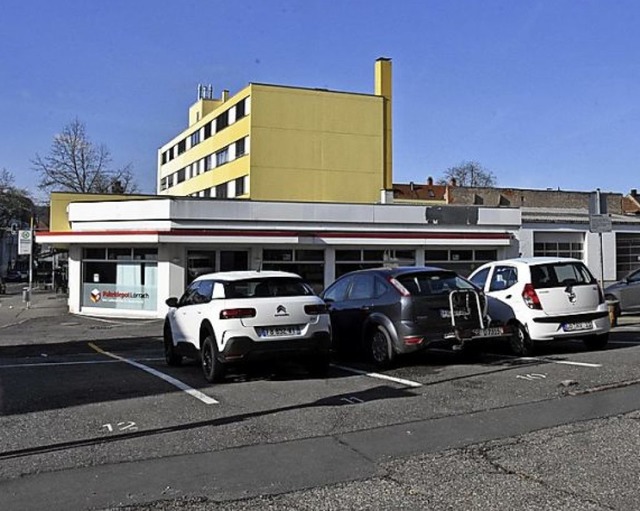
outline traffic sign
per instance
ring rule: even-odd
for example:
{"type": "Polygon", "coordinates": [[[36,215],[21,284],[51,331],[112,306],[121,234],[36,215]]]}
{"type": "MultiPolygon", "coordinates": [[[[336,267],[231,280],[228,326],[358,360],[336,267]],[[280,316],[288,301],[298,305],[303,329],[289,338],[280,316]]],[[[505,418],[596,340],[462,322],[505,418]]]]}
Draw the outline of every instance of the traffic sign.
{"type": "Polygon", "coordinates": [[[32,230],[20,230],[18,233],[18,255],[30,255],[32,251],[32,230]]]}

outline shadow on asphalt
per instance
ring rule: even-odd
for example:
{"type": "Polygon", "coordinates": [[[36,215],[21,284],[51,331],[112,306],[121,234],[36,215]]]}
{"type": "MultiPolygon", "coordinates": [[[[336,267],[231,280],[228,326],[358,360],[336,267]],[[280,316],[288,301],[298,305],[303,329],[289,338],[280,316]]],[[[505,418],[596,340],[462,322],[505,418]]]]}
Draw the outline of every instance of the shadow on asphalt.
{"type": "MultiPolygon", "coordinates": [[[[165,394],[175,392],[174,388],[159,378],[94,350],[88,342],[63,342],[0,346],[0,415],[5,416],[165,394]]],[[[540,361],[523,360],[512,355],[506,342],[479,344],[475,350],[462,354],[445,350],[428,350],[409,357],[403,357],[385,373],[393,375],[398,369],[419,380],[427,375],[441,374],[447,382],[447,368],[461,364],[476,366],[485,374],[508,370],[514,367],[536,364],[540,361]]],[[[107,337],[91,341],[102,350],[139,363],[173,377],[195,389],[206,389],[212,386],[203,379],[198,361],[186,359],[183,365],[178,367],[167,367],[164,362],[161,335],[151,335],[137,338],[107,337]]],[[[244,382],[267,381],[294,381],[311,379],[304,366],[293,362],[275,362],[242,366],[219,385],[240,384],[244,382]]],[[[535,355],[539,357],[552,357],[559,360],[590,351],[579,341],[563,341],[541,346],[535,355]]],[[[638,333],[612,333],[612,342],[604,351],[627,349],[640,344],[638,333]]],[[[333,362],[339,366],[347,366],[362,372],[379,372],[372,366],[357,359],[338,359],[333,362]]],[[[368,394],[363,396],[363,401],[413,395],[406,391],[400,395],[385,388],[385,395],[368,394]]],[[[327,379],[351,378],[354,373],[333,366],[327,379]]],[[[473,374],[453,375],[452,379],[463,379],[477,376],[473,374]]],[[[340,395],[320,404],[339,404],[340,395]]]]}

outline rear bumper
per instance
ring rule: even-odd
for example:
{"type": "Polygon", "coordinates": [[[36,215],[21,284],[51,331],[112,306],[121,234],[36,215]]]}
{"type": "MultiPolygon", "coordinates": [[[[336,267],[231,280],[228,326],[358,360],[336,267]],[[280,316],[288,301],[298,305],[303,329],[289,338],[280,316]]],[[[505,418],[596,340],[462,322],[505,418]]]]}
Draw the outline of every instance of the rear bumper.
{"type": "Polygon", "coordinates": [[[419,332],[415,331],[406,332],[400,336],[396,343],[396,351],[399,353],[409,353],[425,349],[433,345],[451,344],[460,345],[470,342],[511,337],[513,330],[509,324],[493,326],[482,329],[478,328],[463,328],[449,329],[442,331],[419,332]],[[418,343],[406,344],[405,339],[414,337],[422,337],[422,342],[418,343]]]}
{"type": "Polygon", "coordinates": [[[542,316],[534,318],[526,324],[530,338],[536,341],[549,341],[566,339],[583,338],[589,336],[607,334],[610,330],[610,323],[609,316],[607,311],[599,311],[591,313],[559,316],[542,316]],[[571,331],[567,331],[565,326],[566,324],[586,323],[591,325],[591,328],[571,331]]]}
{"type": "Polygon", "coordinates": [[[324,353],[328,354],[331,346],[331,337],[329,332],[315,332],[312,337],[301,339],[285,340],[263,341],[255,341],[248,337],[233,337],[228,340],[220,355],[221,362],[232,362],[257,359],[294,358],[300,356],[310,356],[319,353],[324,353]]]}

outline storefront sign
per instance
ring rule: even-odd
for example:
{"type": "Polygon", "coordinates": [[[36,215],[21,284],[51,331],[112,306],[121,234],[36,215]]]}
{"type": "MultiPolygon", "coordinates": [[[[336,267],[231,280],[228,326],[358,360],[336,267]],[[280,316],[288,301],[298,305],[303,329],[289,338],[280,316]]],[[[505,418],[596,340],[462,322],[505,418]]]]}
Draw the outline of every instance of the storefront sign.
{"type": "Polygon", "coordinates": [[[156,310],[157,303],[155,286],[124,286],[112,284],[107,284],[85,283],[83,286],[83,306],[111,309],[156,310]]]}

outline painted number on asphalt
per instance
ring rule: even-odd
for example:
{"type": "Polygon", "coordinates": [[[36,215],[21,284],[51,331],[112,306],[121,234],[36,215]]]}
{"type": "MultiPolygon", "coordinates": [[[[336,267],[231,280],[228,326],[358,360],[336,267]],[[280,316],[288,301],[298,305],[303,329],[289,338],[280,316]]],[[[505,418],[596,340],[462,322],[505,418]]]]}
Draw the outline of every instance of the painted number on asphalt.
{"type": "Polygon", "coordinates": [[[135,422],[131,421],[125,421],[114,424],[109,423],[102,425],[102,428],[106,428],[109,433],[116,431],[122,432],[125,431],[137,431],[138,428],[135,422]]]}
{"type": "Polygon", "coordinates": [[[544,379],[546,378],[546,374],[536,373],[527,373],[529,374],[521,375],[516,375],[516,378],[523,379],[529,381],[544,379]]]}

